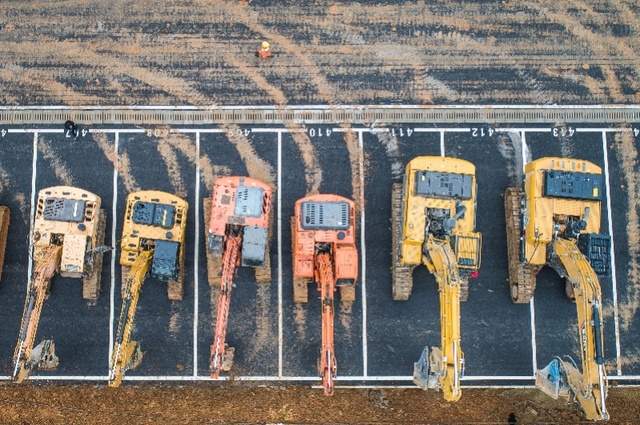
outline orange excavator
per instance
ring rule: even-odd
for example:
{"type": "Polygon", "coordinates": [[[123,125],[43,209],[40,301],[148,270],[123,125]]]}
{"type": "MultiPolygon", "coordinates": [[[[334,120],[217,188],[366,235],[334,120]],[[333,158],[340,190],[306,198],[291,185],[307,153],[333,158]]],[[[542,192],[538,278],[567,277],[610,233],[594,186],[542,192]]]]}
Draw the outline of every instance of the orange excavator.
{"type": "Polygon", "coordinates": [[[229,372],[233,364],[234,348],[226,344],[226,337],[234,275],[239,266],[255,268],[256,283],[271,283],[271,273],[269,251],[270,216],[272,205],[272,189],[266,184],[253,178],[233,176],[218,178],[215,182],[211,198],[204,201],[204,208],[206,220],[208,279],[213,291],[217,289],[216,304],[216,320],[210,354],[210,373],[212,378],[217,379],[222,371],[229,372]]]}
{"type": "Polygon", "coordinates": [[[298,200],[295,205],[295,214],[291,221],[292,235],[293,270],[294,281],[293,286],[294,303],[308,303],[308,283],[315,281],[321,297],[322,319],[322,343],[318,365],[325,395],[333,395],[335,378],[337,374],[337,365],[334,342],[334,292],[339,288],[342,303],[352,303],[355,299],[355,284],[358,272],[358,255],[355,243],[355,205],[353,201],[337,195],[320,194],[306,197],[298,200]]]}

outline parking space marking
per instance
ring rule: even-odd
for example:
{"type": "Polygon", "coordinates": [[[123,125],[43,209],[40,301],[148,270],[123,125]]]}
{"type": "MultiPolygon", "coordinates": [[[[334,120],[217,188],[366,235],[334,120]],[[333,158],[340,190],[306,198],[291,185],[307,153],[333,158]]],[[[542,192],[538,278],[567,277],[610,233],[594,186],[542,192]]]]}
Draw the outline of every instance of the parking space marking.
{"type": "Polygon", "coordinates": [[[415,133],[416,132],[442,132],[440,131],[449,132],[461,133],[464,132],[471,132],[471,128],[467,127],[467,128],[458,127],[460,128],[455,127],[437,128],[427,128],[418,127],[414,128],[415,133]]]}
{"type": "MultiPolygon", "coordinates": [[[[537,356],[536,341],[535,318],[535,310],[534,297],[533,295],[529,303],[530,307],[530,321],[531,335],[532,357],[532,364],[533,374],[535,375],[537,371],[537,356]]],[[[527,154],[526,134],[525,130],[520,132],[521,138],[521,156],[523,175],[524,173],[528,155],[527,154]]]]}
{"type": "Polygon", "coordinates": [[[607,196],[607,206],[608,228],[610,239],[610,262],[612,283],[614,311],[614,323],[616,347],[616,367],[618,376],[622,375],[621,362],[621,351],[619,325],[619,319],[617,293],[617,284],[615,258],[615,252],[611,205],[611,194],[609,172],[607,141],[607,132],[602,131],[602,144],[604,161],[606,190],[607,196]]]}
{"type": "Polygon", "coordinates": [[[198,302],[199,296],[199,242],[200,234],[199,217],[200,195],[200,131],[197,131],[195,140],[196,158],[195,192],[194,223],[195,227],[194,248],[194,286],[193,341],[193,376],[198,376],[198,322],[199,306],[198,302]]]}
{"type": "Polygon", "coordinates": [[[118,180],[119,143],[119,133],[115,132],[114,150],[113,173],[112,185],[113,183],[112,192],[113,199],[112,210],[111,245],[111,268],[110,291],[110,309],[109,332],[109,345],[108,370],[110,370],[111,364],[110,364],[113,351],[114,339],[115,300],[115,278],[117,243],[116,235],[117,221],[117,208],[118,192],[117,188],[118,180]]]}
{"type": "Polygon", "coordinates": [[[445,131],[441,130],[440,133],[440,155],[441,157],[445,157],[445,131]]]}
{"type": "Polygon", "coordinates": [[[282,264],[282,132],[278,132],[277,135],[277,253],[278,301],[278,378],[282,378],[283,374],[283,287],[282,264]]]}
{"type": "Polygon", "coordinates": [[[362,345],[363,367],[363,375],[368,376],[368,356],[367,333],[367,310],[366,287],[366,240],[365,199],[364,195],[365,189],[363,135],[363,131],[358,131],[359,161],[360,187],[360,223],[361,231],[360,235],[361,255],[361,282],[362,326],[362,345]]]}
{"type": "Polygon", "coordinates": [[[29,228],[30,226],[29,239],[28,265],[27,284],[27,292],[30,288],[33,265],[33,224],[35,216],[36,186],[38,150],[37,152],[38,132],[34,132],[32,146],[32,169],[31,192],[30,219],[29,228]]]}

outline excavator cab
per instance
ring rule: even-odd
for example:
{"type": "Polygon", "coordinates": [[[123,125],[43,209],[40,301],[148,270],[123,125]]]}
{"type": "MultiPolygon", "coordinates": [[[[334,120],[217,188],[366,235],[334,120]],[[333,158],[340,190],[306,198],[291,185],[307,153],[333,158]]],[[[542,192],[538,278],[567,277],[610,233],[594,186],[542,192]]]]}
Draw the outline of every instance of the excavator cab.
{"type": "Polygon", "coordinates": [[[2,273],[4,262],[5,253],[8,235],[8,231],[10,222],[10,211],[8,207],[4,206],[0,206],[0,282],[2,278],[2,273]]]}
{"type": "Polygon", "coordinates": [[[414,382],[423,389],[441,389],[447,401],[457,401],[461,395],[459,382],[464,370],[464,358],[460,343],[460,301],[467,300],[469,279],[477,277],[480,266],[482,241],[481,234],[475,231],[477,185],[474,165],[467,161],[454,158],[430,156],[420,156],[407,163],[403,184],[395,183],[392,189],[392,298],[397,301],[407,301],[412,293],[414,268],[422,264],[436,277],[440,299],[441,327],[441,347],[425,347],[414,367],[414,382]]]}
{"type": "Polygon", "coordinates": [[[221,371],[229,372],[232,367],[235,350],[225,342],[234,276],[238,266],[255,268],[255,276],[257,284],[267,284],[271,282],[271,273],[269,247],[272,201],[272,190],[269,185],[256,179],[238,176],[216,178],[211,198],[204,200],[204,209],[206,221],[207,256],[208,278],[212,291],[216,292],[216,320],[210,356],[210,368],[211,376],[217,379],[221,371]]]}
{"type": "Polygon", "coordinates": [[[117,326],[112,356],[110,360],[109,387],[116,387],[120,385],[126,371],[137,367],[142,360],[142,352],[138,343],[132,339],[136,311],[139,298],[145,278],[149,274],[154,278],[167,283],[167,296],[172,301],[181,301],[183,296],[184,268],[186,224],[188,208],[188,202],[174,195],[159,191],[140,191],[129,194],[127,198],[121,245],[120,265],[122,266],[122,304],[117,326]]]}
{"type": "Polygon", "coordinates": [[[333,395],[334,383],[337,371],[334,343],[334,293],[338,287],[342,303],[352,303],[355,299],[355,287],[358,271],[358,256],[355,239],[355,204],[352,200],[336,195],[321,194],[306,197],[298,200],[294,208],[295,215],[291,218],[293,263],[293,295],[295,303],[306,303],[308,299],[308,283],[315,282],[321,298],[322,322],[322,344],[318,364],[319,372],[322,378],[325,395],[333,395]]]}
{"type": "Polygon", "coordinates": [[[508,188],[504,195],[507,229],[509,264],[509,283],[512,302],[527,303],[533,298],[537,272],[547,264],[565,280],[565,294],[575,303],[577,311],[582,372],[570,356],[556,357],[543,369],[536,372],[536,386],[554,399],[560,397],[575,400],[589,420],[607,420],[608,416],[605,403],[607,391],[607,379],[604,367],[604,354],[601,290],[598,275],[608,275],[610,266],[610,240],[608,235],[600,233],[603,180],[601,168],[588,161],[574,159],[545,157],[526,164],[524,186],[508,188]]]}
{"type": "Polygon", "coordinates": [[[49,369],[57,367],[58,359],[55,353],[55,343],[51,340],[44,340],[34,348],[35,339],[42,309],[49,292],[52,278],[58,273],[64,277],[83,279],[82,296],[91,305],[96,303],[100,289],[103,254],[108,248],[104,247],[105,225],[105,213],[101,206],[100,197],[88,191],[68,186],[56,186],[39,190],[33,227],[33,271],[27,292],[19,334],[14,356],[14,381],[23,382],[34,368],[49,369]]]}
{"type": "Polygon", "coordinates": [[[141,252],[147,251],[152,253],[150,261],[150,273],[152,277],[167,283],[167,294],[169,299],[173,301],[181,301],[183,296],[184,268],[184,243],[186,231],[186,217],[188,206],[187,202],[174,195],[158,191],[142,191],[129,194],[127,200],[121,245],[121,252],[120,263],[122,267],[123,283],[127,277],[141,252]]]}

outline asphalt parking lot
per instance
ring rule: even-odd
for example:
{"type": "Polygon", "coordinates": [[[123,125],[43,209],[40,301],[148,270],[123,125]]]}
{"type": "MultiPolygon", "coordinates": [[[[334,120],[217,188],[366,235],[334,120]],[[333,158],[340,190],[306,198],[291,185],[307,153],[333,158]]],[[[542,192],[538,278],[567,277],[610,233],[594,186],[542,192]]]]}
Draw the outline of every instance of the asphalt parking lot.
{"type": "Polygon", "coordinates": [[[271,244],[272,284],[258,287],[252,270],[239,269],[232,297],[228,342],[237,349],[232,377],[239,380],[316,382],[316,361],[320,343],[320,303],[313,295],[306,306],[295,306],[292,297],[290,218],[294,202],[308,193],[310,173],[323,173],[317,190],[354,198],[359,206],[357,228],[361,268],[356,301],[350,310],[337,303],[335,332],[339,379],[357,384],[409,384],[413,365],[424,345],[439,345],[439,310],[436,283],[423,267],[414,271],[414,293],[406,303],[391,300],[390,267],[390,199],[392,182],[400,181],[405,163],[417,155],[444,155],[467,159],[477,165],[478,191],[477,229],[483,234],[482,266],[479,278],[471,283],[469,299],[462,307],[462,347],[465,353],[465,385],[532,384],[534,369],[547,363],[553,356],[569,354],[579,361],[575,306],[565,298],[561,279],[547,268],[539,274],[535,298],[531,305],[512,305],[507,288],[507,260],[502,191],[519,180],[524,162],[544,156],[560,156],[587,159],[604,168],[608,176],[607,197],[602,208],[602,233],[614,233],[615,272],[601,280],[605,317],[605,346],[610,380],[623,384],[640,380],[640,320],[635,313],[634,290],[628,286],[627,211],[632,202],[624,190],[623,160],[613,150],[618,132],[596,124],[575,126],[573,134],[555,137],[552,126],[525,127],[516,123],[493,128],[461,125],[444,127],[428,123],[419,126],[398,124],[377,128],[352,128],[357,149],[355,166],[342,128],[324,125],[308,126],[304,131],[313,145],[316,169],[310,171],[305,154],[288,128],[257,126],[238,128],[249,144],[239,144],[220,127],[199,127],[154,131],[136,128],[88,128],[86,135],[68,138],[61,129],[14,128],[0,139],[0,167],[4,174],[0,203],[10,206],[13,216],[0,295],[0,375],[8,376],[28,279],[29,230],[31,201],[43,187],[64,184],[78,186],[100,195],[107,214],[107,243],[117,249],[105,255],[100,298],[96,306],[88,306],[81,298],[81,283],[76,280],[56,277],[44,308],[37,340],[53,336],[61,362],[58,370],[34,373],[39,379],[104,380],[107,374],[111,340],[120,306],[120,267],[117,260],[125,198],[131,190],[156,189],[180,194],[190,203],[187,228],[184,300],[170,303],[163,283],[147,278],[141,295],[134,335],[146,353],[141,366],[126,376],[138,380],[207,380],[213,314],[207,278],[202,200],[209,195],[213,175],[258,175],[268,179],[276,191],[271,244]],[[623,321],[619,310],[623,303],[627,313],[623,321]]]}

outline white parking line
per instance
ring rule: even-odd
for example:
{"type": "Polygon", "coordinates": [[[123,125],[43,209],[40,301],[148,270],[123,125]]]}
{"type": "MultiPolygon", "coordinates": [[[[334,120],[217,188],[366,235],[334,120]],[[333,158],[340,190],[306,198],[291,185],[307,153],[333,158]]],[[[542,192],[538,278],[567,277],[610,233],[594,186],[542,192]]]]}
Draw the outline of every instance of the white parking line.
{"type": "Polygon", "coordinates": [[[278,132],[277,135],[277,253],[278,301],[278,378],[283,377],[283,287],[282,264],[282,132],[278,132]]]}
{"type": "MultiPolygon", "coordinates": [[[[537,371],[537,358],[536,335],[535,308],[534,297],[532,297],[529,304],[530,308],[530,320],[531,336],[532,358],[532,364],[533,374],[535,375],[537,371]]],[[[528,149],[526,141],[526,134],[525,130],[520,132],[521,138],[521,155],[523,176],[524,176],[525,166],[527,162],[527,151],[528,149]]]]}
{"type": "Polygon", "coordinates": [[[497,132],[517,132],[521,133],[532,132],[551,132],[552,128],[550,127],[521,127],[517,128],[495,128],[494,130],[497,132]]]}
{"type": "Polygon", "coordinates": [[[461,128],[453,127],[431,128],[416,127],[414,130],[416,132],[442,132],[440,131],[449,132],[454,132],[458,133],[463,132],[470,132],[471,128],[467,127],[465,128],[459,127],[461,128]]]}
{"type": "Polygon", "coordinates": [[[194,249],[194,302],[193,325],[193,376],[198,376],[198,326],[199,304],[199,248],[200,228],[199,224],[200,190],[200,132],[197,130],[195,139],[196,149],[196,165],[195,188],[195,193],[194,222],[195,226],[194,249]]]}
{"type": "Polygon", "coordinates": [[[112,204],[112,216],[111,239],[111,268],[110,291],[110,308],[109,331],[109,347],[108,370],[110,370],[110,364],[113,350],[114,340],[115,299],[115,274],[117,251],[117,244],[116,235],[117,221],[118,185],[118,172],[119,150],[119,133],[115,132],[114,151],[113,172],[112,185],[112,195],[113,199],[112,204]]]}
{"type": "Polygon", "coordinates": [[[38,154],[37,146],[38,144],[38,132],[34,132],[32,146],[32,170],[31,193],[30,218],[29,245],[28,259],[27,290],[28,291],[30,287],[33,268],[33,227],[35,215],[36,189],[37,164],[38,154]]]}
{"type": "Polygon", "coordinates": [[[604,130],[602,133],[602,144],[604,161],[606,190],[607,196],[607,206],[608,228],[610,239],[610,261],[614,310],[614,324],[616,347],[616,367],[618,376],[622,375],[621,362],[621,351],[619,325],[619,318],[617,292],[617,283],[615,257],[615,252],[611,201],[611,195],[608,158],[607,139],[607,134],[604,130]]]}
{"type": "Polygon", "coordinates": [[[443,130],[441,131],[440,132],[440,155],[441,157],[445,157],[445,131],[443,130]]]}
{"type": "Polygon", "coordinates": [[[365,205],[365,179],[363,139],[363,132],[358,130],[359,158],[360,190],[360,223],[361,231],[360,235],[361,261],[361,283],[362,327],[362,345],[363,367],[363,375],[366,377],[368,373],[367,316],[366,279],[366,234],[365,205]]]}

